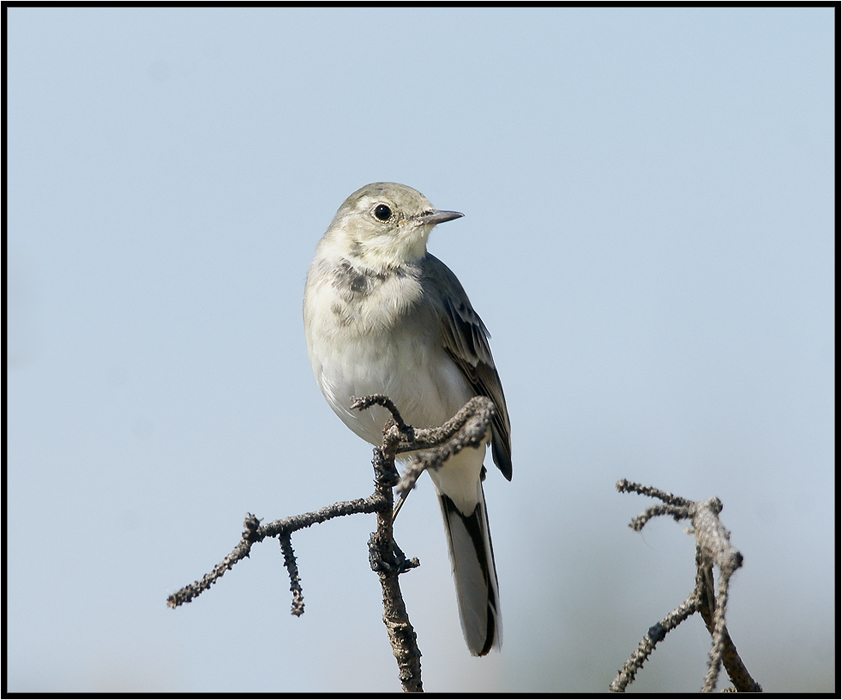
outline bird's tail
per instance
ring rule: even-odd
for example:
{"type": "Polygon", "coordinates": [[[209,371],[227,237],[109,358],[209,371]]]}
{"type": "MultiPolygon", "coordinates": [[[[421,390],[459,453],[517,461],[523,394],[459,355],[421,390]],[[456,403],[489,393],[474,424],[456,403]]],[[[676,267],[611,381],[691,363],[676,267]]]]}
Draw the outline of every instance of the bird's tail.
{"type": "Polygon", "coordinates": [[[440,492],[439,497],[443,514],[456,587],[460,618],[464,635],[470,651],[474,656],[484,656],[493,647],[499,647],[501,643],[501,622],[500,618],[498,585],[482,483],[478,481],[479,499],[475,509],[469,514],[462,513],[448,496],[440,492]]]}

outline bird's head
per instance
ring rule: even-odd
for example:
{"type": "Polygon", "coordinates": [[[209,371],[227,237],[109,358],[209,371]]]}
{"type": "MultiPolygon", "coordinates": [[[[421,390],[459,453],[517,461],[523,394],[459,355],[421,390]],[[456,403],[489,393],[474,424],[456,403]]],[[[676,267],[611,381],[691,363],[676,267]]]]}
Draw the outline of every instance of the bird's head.
{"type": "Polygon", "coordinates": [[[349,196],[339,209],[325,236],[325,241],[345,257],[355,258],[368,267],[394,267],[417,260],[425,255],[428,236],[435,225],[464,216],[460,212],[436,210],[424,195],[412,188],[401,184],[380,182],[366,185],[349,196]]]}

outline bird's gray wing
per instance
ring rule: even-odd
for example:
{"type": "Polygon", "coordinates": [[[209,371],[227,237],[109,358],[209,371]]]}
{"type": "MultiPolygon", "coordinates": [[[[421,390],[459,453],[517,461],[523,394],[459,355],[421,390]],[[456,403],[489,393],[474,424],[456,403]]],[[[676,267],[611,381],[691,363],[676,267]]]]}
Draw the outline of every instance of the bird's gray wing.
{"type": "Polygon", "coordinates": [[[424,260],[423,270],[430,294],[440,302],[437,306],[442,343],[477,395],[486,396],[494,402],[496,409],[492,424],[492,454],[496,464],[508,481],[512,476],[510,425],[504,393],[493,359],[488,341],[489,333],[481,319],[472,306],[462,286],[453,272],[436,257],[428,254],[424,260]]]}

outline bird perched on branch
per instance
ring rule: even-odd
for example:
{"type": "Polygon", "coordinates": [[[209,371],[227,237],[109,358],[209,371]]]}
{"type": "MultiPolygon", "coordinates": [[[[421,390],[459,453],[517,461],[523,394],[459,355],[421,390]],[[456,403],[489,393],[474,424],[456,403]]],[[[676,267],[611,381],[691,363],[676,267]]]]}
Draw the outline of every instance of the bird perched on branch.
{"type": "MultiPolygon", "coordinates": [[[[397,183],[372,183],[347,197],[318,245],[307,279],[304,300],[304,320],[309,356],[318,385],[334,412],[360,437],[378,446],[389,414],[380,406],[367,412],[351,411],[352,397],[383,393],[393,401],[407,423],[420,428],[441,426],[475,395],[492,398],[496,411],[488,436],[495,463],[508,481],[512,474],[509,420],[502,386],[491,355],[487,330],[454,273],[425,248],[434,226],[464,216],[458,212],[437,210],[419,191],[397,183]]],[[[483,489],[485,447],[464,449],[430,474],[438,494],[446,528],[463,632],[471,654],[482,656],[501,641],[499,592],[483,489]]]]}

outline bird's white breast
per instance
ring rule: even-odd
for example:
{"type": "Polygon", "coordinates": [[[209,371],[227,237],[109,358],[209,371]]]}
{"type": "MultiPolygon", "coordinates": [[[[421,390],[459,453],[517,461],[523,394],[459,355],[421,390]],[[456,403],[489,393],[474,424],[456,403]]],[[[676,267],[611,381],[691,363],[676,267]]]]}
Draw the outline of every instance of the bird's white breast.
{"type": "Polygon", "coordinates": [[[439,426],[455,414],[473,394],[456,365],[442,347],[434,313],[425,304],[419,279],[411,274],[389,274],[375,280],[365,294],[352,294],[347,287],[337,283],[337,268],[318,256],[312,265],[304,305],[305,323],[310,359],[317,382],[331,407],[352,430],[370,443],[379,444],[382,438],[382,429],[389,416],[385,409],[377,408],[362,412],[349,409],[352,398],[377,393],[388,395],[398,408],[406,422],[417,427],[439,426]]]}

